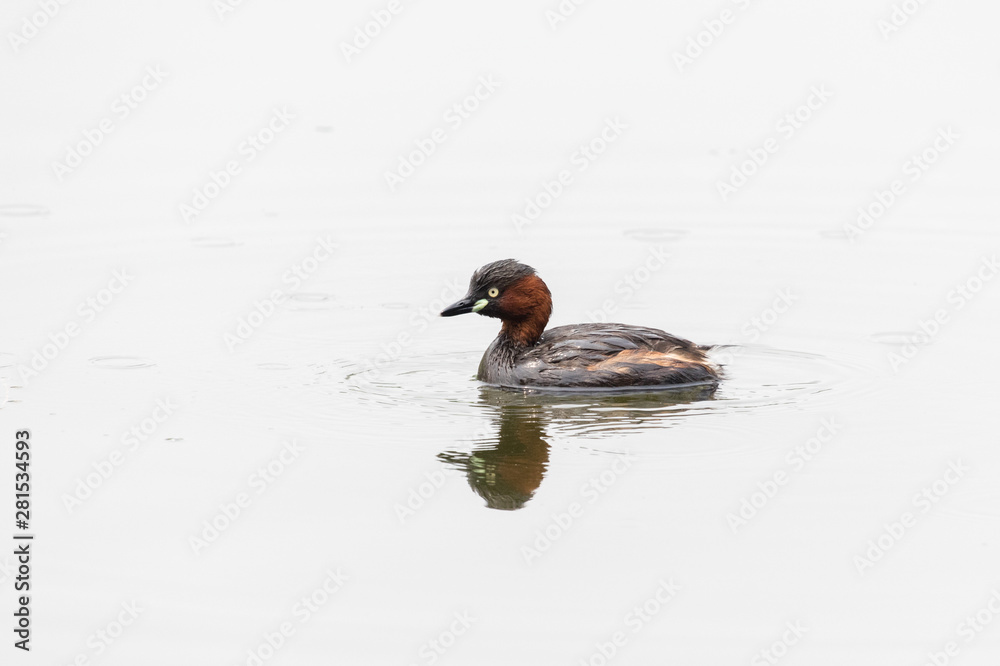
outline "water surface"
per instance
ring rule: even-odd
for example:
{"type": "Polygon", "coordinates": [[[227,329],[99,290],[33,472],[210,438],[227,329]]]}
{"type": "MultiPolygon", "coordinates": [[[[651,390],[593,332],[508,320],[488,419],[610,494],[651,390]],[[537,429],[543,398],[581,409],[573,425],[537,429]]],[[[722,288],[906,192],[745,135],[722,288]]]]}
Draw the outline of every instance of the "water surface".
{"type": "MultiPolygon", "coordinates": [[[[271,651],[264,664],[746,664],[788,638],[781,664],[919,664],[957,640],[962,666],[998,663],[998,618],[966,642],[957,625],[986,606],[1000,582],[1000,455],[997,451],[998,287],[990,266],[1000,245],[995,202],[996,127],[994,7],[925,5],[902,33],[884,41],[874,23],[891,9],[858,2],[805,10],[753,3],[689,72],[678,73],[669,54],[710,19],[702,5],[588,3],[554,32],[537,2],[478,7],[455,2],[410,4],[356,62],[346,63],[336,45],[377,6],[247,3],[222,20],[204,1],[143,10],[72,2],[21,52],[4,56],[6,138],[0,192],[0,417],[5,437],[26,426],[34,436],[35,658],[59,664],[246,664],[271,651]],[[481,317],[439,318],[439,309],[461,296],[475,267],[510,256],[536,267],[554,295],[553,326],[601,319],[654,327],[711,346],[726,375],[716,390],[556,395],[502,391],[481,386],[473,376],[498,322],[481,317]],[[835,95],[730,201],[722,202],[715,185],[820,83],[835,95]],[[58,179],[51,168],[154,63],[170,75],[71,175],[58,179]],[[395,192],[384,174],[490,73],[502,86],[395,192]],[[947,125],[962,136],[862,237],[850,240],[846,226],[947,125]],[[284,106],[296,119],[188,224],[178,211],[284,106]],[[566,191],[520,231],[512,220],[563,169],[574,170],[566,191]],[[573,155],[615,118],[629,127],[584,171],[573,155]],[[143,611],[100,655],[88,641],[134,602],[143,611]]],[[[7,596],[12,558],[0,556],[7,596]]]]}

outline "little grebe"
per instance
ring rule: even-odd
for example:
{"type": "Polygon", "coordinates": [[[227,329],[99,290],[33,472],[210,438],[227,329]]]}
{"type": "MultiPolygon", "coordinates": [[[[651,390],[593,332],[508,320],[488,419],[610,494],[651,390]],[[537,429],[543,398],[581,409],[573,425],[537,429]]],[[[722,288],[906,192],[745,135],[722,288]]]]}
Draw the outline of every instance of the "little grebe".
{"type": "Polygon", "coordinates": [[[515,388],[612,388],[670,386],[695,383],[717,383],[720,372],[706,359],[705,348],[657,329],[610,323],[597,323],[562,326],[544,330],[552,310],[551,292],[533,269],[510,258],[485,265],[473,274],[467,296],[440,312],[442,317],[474,312],[502,320],[502,330],[485,352],[478,369],[477,379],[490,384],[515,388]]]}

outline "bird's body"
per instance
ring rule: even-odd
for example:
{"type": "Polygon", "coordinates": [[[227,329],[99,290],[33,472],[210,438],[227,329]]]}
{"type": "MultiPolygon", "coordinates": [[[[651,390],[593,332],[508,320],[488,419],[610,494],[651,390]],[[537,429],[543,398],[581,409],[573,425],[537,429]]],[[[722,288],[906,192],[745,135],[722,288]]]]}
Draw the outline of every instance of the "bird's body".
{"type": "Polygon", "coordinates": [[[444,310],[442,316],[476,312],[503,320],[501,332],[486,351],[479,366],[478,379],[490,384],[513,388],[577,389],[609,389],[667,387],[696,383],[714,383],[718,381],[718,371],[707,359],[704,348],[658,329],[613,323],[592,323],[561,326],[545,330],[551,311],[551,298],[547,287],[531,268],[511,259],[486,265],[474,273],[467,297],[444,310]]]}
{"type": "Polygon", "coordinates": [[[613,323],[559,326],[546,330],[535,344],[526,347],[516,344],[502,335],[496,338],[485,353],[479,367],[478,379],[490,384],[515,387],[533,386],[551,388],[619,388],[633,386],[645,387],[715,381],[718,375],[707,364],[704,350],[686,340],[672,336],[661,330],[613,323]]]}

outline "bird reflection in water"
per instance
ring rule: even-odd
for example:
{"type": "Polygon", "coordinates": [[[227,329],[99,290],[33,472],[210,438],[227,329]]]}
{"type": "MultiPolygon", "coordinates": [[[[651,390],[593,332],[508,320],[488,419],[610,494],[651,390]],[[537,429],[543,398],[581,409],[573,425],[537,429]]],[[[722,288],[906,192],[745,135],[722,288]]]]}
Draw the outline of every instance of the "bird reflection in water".
{"type": "Polygon", "coordinates": [[[472,489],[483,498],[490,509],[519,510],[530,501],[546,473],[549,460],[549,445],[546,438],[554,427],[570,431],[585,431],[588,435],[620,433],[630,430],[660,426],[689,410],[676,407],[713,398],[715,385],[698,385],[666,390],[618,393],[595,392],[549,393],[527,393],[488,387],[481,387],[480,403],[491,412],[496,425],[496,435],[479,444],[470,452],[448,451],[438,454],[439,459],[465,473],[472,489]]]}

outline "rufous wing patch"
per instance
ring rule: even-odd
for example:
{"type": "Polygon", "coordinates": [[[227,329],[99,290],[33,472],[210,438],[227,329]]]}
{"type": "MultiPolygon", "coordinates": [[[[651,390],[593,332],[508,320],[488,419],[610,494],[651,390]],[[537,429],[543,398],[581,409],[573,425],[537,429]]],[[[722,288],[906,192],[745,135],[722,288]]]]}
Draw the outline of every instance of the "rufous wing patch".
{"type": "Polygon", "coordinates": [[[630,370],[632,366],[639,364],[651,364],[663,367],[683,367],[700,366],[710,370],[714,374],[714,369],[709,365],[701,352],[677,348],[666,352],[647,349],[628,349],[586,367],[590,370],[602,370],[622,373],[630,370]]]}

